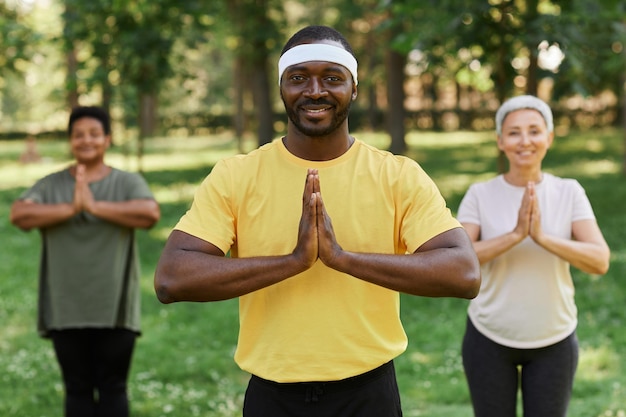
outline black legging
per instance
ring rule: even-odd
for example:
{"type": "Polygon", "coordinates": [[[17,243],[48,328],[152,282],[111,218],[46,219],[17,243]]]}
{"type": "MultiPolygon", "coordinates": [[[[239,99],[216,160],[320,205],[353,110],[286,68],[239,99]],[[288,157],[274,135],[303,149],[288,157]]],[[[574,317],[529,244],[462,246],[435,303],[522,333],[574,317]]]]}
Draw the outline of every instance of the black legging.
{"type": "Polygon", "coordinates": [[[578,361],[578,342],[575,332],[560,342],[543,348],[529,349],[516,349],[497,344],[480,333],[468,319],[463,345],[463,363],[473,405],[475,417],[515,417],[518,386],[521,380],[521,387],[524,417],[566,417],[578,361]]]}
{"type": "Polygon", "coordinates": [[[65,417],[125,417],[129,415],[129,408],[127,392],[127,381],[137,333],[123,329],[72,329],[51,332],[51,337],[58,362],[62,373],[65,389],[65,417]]]}

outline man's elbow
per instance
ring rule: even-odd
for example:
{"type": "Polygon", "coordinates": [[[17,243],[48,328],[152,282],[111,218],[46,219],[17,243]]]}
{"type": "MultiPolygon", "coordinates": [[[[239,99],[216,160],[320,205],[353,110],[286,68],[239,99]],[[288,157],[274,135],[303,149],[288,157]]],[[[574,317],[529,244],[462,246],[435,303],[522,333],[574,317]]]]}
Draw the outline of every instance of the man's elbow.
{"type": "Polygon", "coordinates": [[[166,274],[162,273],[157,270],[155,273],[154,284],[155,293],[157,298],[161,303],[165,304],[169,304],[173,303],[177,301],[172,290],[171,279],[167,278],[166,274]]]}
{"type": "Polygon", "coordinates": [[[155,291],[157,299],[163,304],[169,304],[175,302],[174,298],[170,295],[165,286],[155,286],[155,291]]]}
{"type": "Polygon", "coordinates": [[[471,258],[467,259],[465,265],[462,269],[461,280],[461,293],[459,296],[466,299],[472,299],[477,296],[480,290],[482,279],[480,265],[477,257],[474,254],[471,258]]]}
{"type": "Polygon", "coordinates": [[[461,297],[467,299],[471,299],[475,298],[478,294],[480,289],[481,283],[481,279],[480,268],[477,272],[468,272],[464,278],[464,285],[463,292],[461,297]]]}

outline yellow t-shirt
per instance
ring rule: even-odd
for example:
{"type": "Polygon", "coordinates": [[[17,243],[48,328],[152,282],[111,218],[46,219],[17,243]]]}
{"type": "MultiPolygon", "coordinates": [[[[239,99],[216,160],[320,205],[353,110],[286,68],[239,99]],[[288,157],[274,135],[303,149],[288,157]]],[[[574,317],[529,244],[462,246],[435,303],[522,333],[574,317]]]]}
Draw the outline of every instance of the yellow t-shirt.
{"type": "MultiPolygon", "coordinates": [[[[452,216],[436,186],[415,161],[380,150],[357,140],[344,155],[329,161],[308,161],[295,157],[284,146],[280,139],[247,154],[231,157],[219,162],[197,190],[192,206],[175,228],[212,243],[233,257],[284,255],[292,252],[296,244],[307,167],[319,169],[321,192],[339,243],[345,251],[398,254],[411,253],[434,236],[461,225],[452,216]]],[[[329,381],[342,379],[369,371],[396,357],[406,349],[407,338],[400,321],[398,293],[333,270],[318,261],[311,269],[279,283],[240,297],[240,328],[235,360],[242,369],[263,378],[279,382],[329,381]]]]}

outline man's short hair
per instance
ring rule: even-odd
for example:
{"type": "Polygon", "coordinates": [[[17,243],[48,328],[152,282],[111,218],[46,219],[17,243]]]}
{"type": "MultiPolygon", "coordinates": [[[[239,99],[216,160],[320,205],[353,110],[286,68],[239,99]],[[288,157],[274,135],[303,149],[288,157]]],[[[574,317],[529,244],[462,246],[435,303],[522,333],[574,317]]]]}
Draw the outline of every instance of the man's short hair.
{"type": "Polygon", "coordinates": [[[285,44],[281,52],[281,56],[288,50],[300,44],[312,41],[317,41],[330,40],[339,42],[348,52],[354,56],[354,53],[347,39],[338,31],[328,26],[312,25],[303,28],[294,34],[285,44]]]}
{"type": "Polygon", "coordinates": [[[105,135],[111,134],[111,128],[110,117],[108,113],[104,108],[96,106],[78,106],[73,109],[71,113],[69,118],[68,129],[68,135],[71,136],[74,123],[79,119],[86,117],[93,118],[99,120],[102,125],[105,135]]]}

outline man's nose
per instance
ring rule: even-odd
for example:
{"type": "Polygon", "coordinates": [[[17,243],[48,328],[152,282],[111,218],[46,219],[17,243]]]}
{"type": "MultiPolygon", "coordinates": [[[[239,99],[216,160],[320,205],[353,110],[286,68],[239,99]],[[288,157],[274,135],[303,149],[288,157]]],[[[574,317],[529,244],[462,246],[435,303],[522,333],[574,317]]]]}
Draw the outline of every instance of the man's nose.
{"type": "Polygon", "coordinates": [[[327,95],[327,92],[325,88],[321,79],[317,77],[311,77],[307,86],[306,95],[312,98],[318,98],[327,95]]]}

